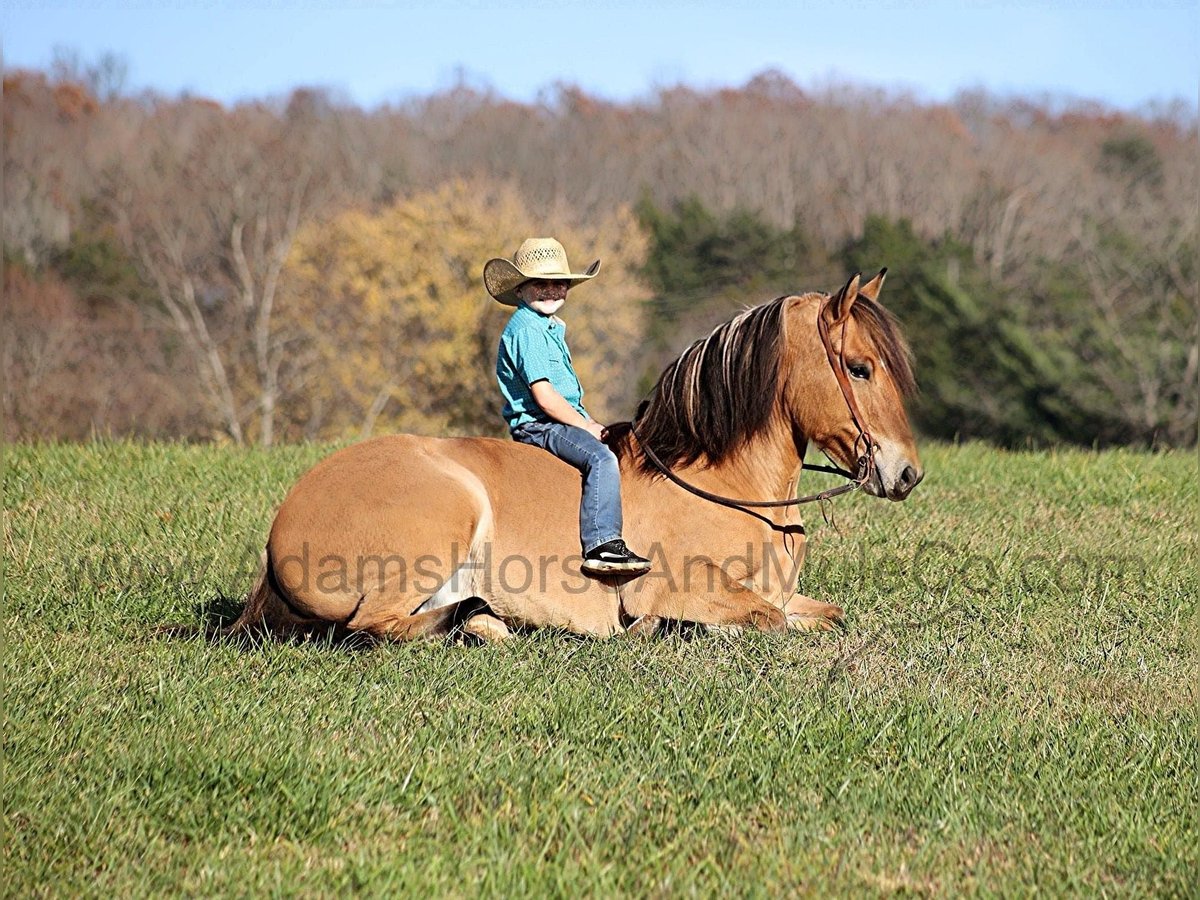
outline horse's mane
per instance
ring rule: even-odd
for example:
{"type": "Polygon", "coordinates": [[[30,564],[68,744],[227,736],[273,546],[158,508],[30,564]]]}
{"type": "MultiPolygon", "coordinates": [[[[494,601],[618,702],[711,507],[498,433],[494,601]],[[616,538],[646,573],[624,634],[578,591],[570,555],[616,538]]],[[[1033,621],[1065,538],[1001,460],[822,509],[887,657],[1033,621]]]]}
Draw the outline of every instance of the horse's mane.
{"type": "Polygon", "coordinates": [[[884,307],[860,293],[851,308],[851,313],[859,328],[863,330],[879,355],[880,360],[888,371],[902,397],[909,397],[917,393],[917,385],[912,366],[912,356],[910,348],[902,333],[896,318],[884,307]]]}
{"type": "MultiPolygon", "coordinates": [[[[609,443],[620,456],[629,450],[631,428],[636,424],[638,440],[651,447],[667,467],[685,466],[703,460],[707,466],[721,463],[766,426],[775,402],[781,370],[784,321],[783,315],[788,295],[744,311],[692,344],[662,372],[649,398],[639,406],[635,423],[616,423],[610,429],[609,443]]],[[[894,318],[879,304],[860,294],[850,309],[859,327],[865,330],[902,394],[909,395],[916,389],[909,351],[894,318]]],[[[643,455],[639,466],[649,474],[657,474],[657,468],[643,455]]]]}

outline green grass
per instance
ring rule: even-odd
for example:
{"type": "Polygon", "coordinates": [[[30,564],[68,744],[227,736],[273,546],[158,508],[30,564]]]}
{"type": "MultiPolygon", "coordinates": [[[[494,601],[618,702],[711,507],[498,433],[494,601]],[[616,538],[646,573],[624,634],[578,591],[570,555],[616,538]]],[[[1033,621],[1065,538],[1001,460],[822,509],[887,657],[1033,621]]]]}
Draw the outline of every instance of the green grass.
{"type": "Polygon", "coordinates": [[[287,486],[328,448],[292,447],[266,452],[151,444],[9,447],[5,478],[3,895],[433,893],[460,895],[912,893],[1195,895],[1199,868],[1195,635],[1197,468],[1194,455],[1121,452],[1004,453],[980,446],[924,448],[928,479],[904,505],[855,496],[836,501],[833,527],[813,509],[803,591],[845,606],[850,628],[832,635],[670,637],[656,642],[588,642],[548,633],[491,648],[407,644],[365,650],[317,644],[240,648],[154,636],[156,625],[227,615],[249,585],[271,517],[287,486]]]}

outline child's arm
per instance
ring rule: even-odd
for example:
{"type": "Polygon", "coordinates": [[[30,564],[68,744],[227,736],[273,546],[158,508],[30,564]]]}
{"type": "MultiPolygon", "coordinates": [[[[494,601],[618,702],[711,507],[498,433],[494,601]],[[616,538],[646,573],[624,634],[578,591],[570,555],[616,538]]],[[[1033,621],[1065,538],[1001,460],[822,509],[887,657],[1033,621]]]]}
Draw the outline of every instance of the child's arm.
{"type": "Polygon", "coordinates": [[[548,380],[542,379],[529,385],[534,399],[549,417],[560,423],[585,429],[599,440],[602,440],[603,426],[594,420],[583,416],[556,390],[548,380]]]}

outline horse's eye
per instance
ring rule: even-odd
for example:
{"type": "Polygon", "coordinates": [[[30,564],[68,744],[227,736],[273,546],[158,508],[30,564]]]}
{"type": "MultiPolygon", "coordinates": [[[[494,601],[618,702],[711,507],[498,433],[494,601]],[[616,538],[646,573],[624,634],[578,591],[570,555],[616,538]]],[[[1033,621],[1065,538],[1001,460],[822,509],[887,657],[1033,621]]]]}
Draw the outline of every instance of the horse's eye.
{"type": "Polygon", "coordinates": [[[871,376],[871,367],[865,363],[851,363],[848,367],[850,375],[855,378],[861,380],[869,380],[871,376]]]}

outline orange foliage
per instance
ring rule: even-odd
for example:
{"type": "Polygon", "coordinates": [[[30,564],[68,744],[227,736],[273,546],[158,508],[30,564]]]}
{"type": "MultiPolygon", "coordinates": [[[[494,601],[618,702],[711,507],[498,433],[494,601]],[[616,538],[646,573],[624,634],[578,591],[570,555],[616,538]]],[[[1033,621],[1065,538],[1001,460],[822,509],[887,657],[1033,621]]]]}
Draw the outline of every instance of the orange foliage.
{"type": "Polygon", "coordinates": [[[52,276],[35,277],[19,266],[6,266],[3,283],[5,301],[0,338],[0,355],[6,376],[3,389],[4,435],[6,439],[83,439],[95,434],[189,435],[189,415],[178,363],[165,355],[161,336],[141,315],[127,307],[104,305],[92,309],[80,301],[66,284],[52,276]]]}
{"type": "Polygon", "coordinates": [[[74,121],[84,116],[94,114],[98,108],[95,97],[88,91],[80,85],[69,83],[63,83],[55,86],[54,91],[54,101],[60,117],[68,121],[74,121]]]}
{"type": "Polygon", "coordinates": [[[497,340],[510,312],[487,296],[480,279],[485,260],[512,253],[523,237],[552,234],[562,240],[578,269],[599,255],[606,262],[600,278],[572,294],[563,312],[590,409],[599,417],[632,411],[631,375],[637,369],[634,356],[642,335],[642,307],[648,293],[634,274],[645,258],[646,242],[628,208],[579,228],[534,215],[513,187],[477,180],[457,180],[374,213],[354,209],[305,230],[298,236],[285,274],[289,286],[281,314],[302,325],[322,362],[312,397],[327,418],[320,432],[331,435],[374,429],[376,421],[390,429],[435,433],[447,431],[497,433],[502,431],[494,369],[497,340]]]}

